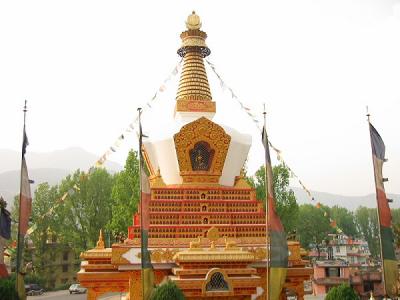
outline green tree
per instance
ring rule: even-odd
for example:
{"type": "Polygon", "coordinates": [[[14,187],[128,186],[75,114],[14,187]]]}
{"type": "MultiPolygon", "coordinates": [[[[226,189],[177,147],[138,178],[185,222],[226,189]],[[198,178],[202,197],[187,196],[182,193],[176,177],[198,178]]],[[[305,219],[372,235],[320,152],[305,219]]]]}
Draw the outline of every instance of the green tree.
{"type": "Polygon", "coordinates": [[[400,248],[400,208],[396,208],[398,209],[393,209],[391,210],[392,216],[392,222],[394,238],[395,242],[395,246],[398,248],[400,248]]]}
{"type": "Polygon", "coordinates": [[[318,252],[323,242],[327,239],[327,235],[333,231],[332,227],[330,225],[329,218],[324,215],[324,213],[327,213],[328,208],[324,207],[318,208],[310,204],[304,204],[299,207],[299,213],[298,217],[297,228],[300,239],[301,245],[305,248],[309,249],[313,245],[316,247],[318,252]]]}
{"type": "Polygon", "coordinates": [[[358,300],[359,298],[355,292],[353,288],[352,288],[347,284],[342,284],[338,286],[331,288],[327,294],[325,298],[325,300],[358,300]]]}
{"type": "MultiPolygon", "coordinates": [[[[58,233],[62,231],[62,225],[51,215],[45,215],[56,204],[58,193],[58,186],[51,186],[47,183],[43,183],[38,185],[34,193],[34,197],[32,205],[32,223],[36,225],[36,229],[30,236],[34,247],[30,248],[33,252],[34,259],[32,260],[33,266],[32,270],[35,275],[47,280],[51,278],[57,267],[48,264],[52,257],[55,257],[60,250],[60,245],[52,244],[51,239],[58,233]]],[[[47,282],[45,284],[47,287],[47,282]]]]}
{"type": "Polygon", "coordinates": [[[138,152],[131,150],[128,155],[125,165],[124,170],[117,174],[115,179],[115,183],[112,190],[112,216],[108,224],[107,228],[112,231],[115,235],[126,232],[128,226],[132,226],[132,219],[133,215],[137,210],[139,199],[140,188],[139,179],[139,165],[138,152]]]}
{"type": "Polygon", "coordinates": [[[344,233],[349,236],[353,237],[357,237],[358,235],[357,227],[355,217],[353,213],[347,209],[346,208],[335,205],[330,210],[330,215],[336,222],[338,227],[343,230],[344,233]]]}
{"type": "Polygon", "coordinates": [[[378,226],[377,213],[376,209],[369,208],[361,206],[356,209],[355,215],[358,229],[358,230],[362,236],[367,242],[370,251],[372,256],[376,258],[379,257],[380,248],[379,241],[379,233],[378,226]]]}
{"type": "Polygon", "coordinates": [[[397,209],[391,209],[392,220],[392,224],[396,225],[400,225],[400,208],[395,208],[397,209]]]}
{"type": "Polygon", "coordinates": [[[183,293],[175,283],[169,280],[167,280],[167,281],[158,286],[153,292],[152,297],[151,295],[151,300],[184,300],[185,298],[183,293]]]}
{"type": "MultiPolygon", "coordinates": [[[[284,164],[281,164],[273,167],[273,176],[274,194],[276,201],[276,206],[277,212],[280,217],[286,232],[290,232],[294,230],[296,226],[299,209],[294,193],[289,187],[290,172],[284,164]]],[[[266,197],[265,190],[265,167],[263,166],[256,171],[254,178],[248,178],[249,183],[256,188],[256,193],[257,199],[263,201],[264,206],[265,208],[265,201],[266,197]]]]}
{"type": "Polygon", "coordinates": [[[64,193],[69,191],[69,195],[62,205],[58,206],[54,214],[55,221],[62,225],[58,233],[58,237],[62,243],[70,245],[78,252],[94,247],[98,238],[100,229],[104,229],[111,218],[112,208],[111,194],[114,181],[114,176],[110,175],[105,169],[96,169],[88,175],[78,170],[73,174],[66,177],[62,182],[59,188],[59,199],[64,193]]]}

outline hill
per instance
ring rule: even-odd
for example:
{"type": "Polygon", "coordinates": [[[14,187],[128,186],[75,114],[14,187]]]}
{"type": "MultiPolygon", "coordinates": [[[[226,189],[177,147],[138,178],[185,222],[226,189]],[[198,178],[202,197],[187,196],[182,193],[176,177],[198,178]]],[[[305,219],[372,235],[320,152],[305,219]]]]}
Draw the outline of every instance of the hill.
{"type": "MultiPolygon", "coordinates": [[[[338,205],[354,211],[360,206],[365,206],[371,208],[376,208],[376,194],[369,194],[362,196],[345,196],[341,195],[322,192],[312,191],[311,192],[314,197],[315,201],[311,201],[308,197],[306,193],[301,188],[293,187],[291,189],[293,190],[296,196],[297,202],[300,204],[315,204],[318,202],[331,207],[335,205],[338,205]]],[[[393,203],[390,204],[391,208],[400,208],[400,195],[396,194],[388,194],[387,197],[393,199],[393,203]]]]}
{"type": "MultiPolygon", "coordinates": [[[[86,171],[91,166],[92,166],[99,157],[96,155],[78,147],[73,147],[49,152],[44,152],[40,153],[36,152],[27,152],[26,157],[29,169],[54,169],[75,170],[79,168],[86,171]]],[[[0,174],[7,171],[19,170],[21,161],[21,152],[4,149],[0,149],[0,174]]],[[[123,166],[111,161],[107,161],[105,165],[106,168],[113,172],[121,170],[123,166]]]]}
{"type": "MultiPolygon", "coordinates": [[[[58,184],[63,178],[77,169],[88,170],[99,157],[80,148],[75,147],[43,153],[28,152],[26,156],[29,170],[29,176],[34,182],[31,187],[32,191],[32,195],[38,184],[47,182],[51,185],[58,184]]],[[[10,209],[14,196],[19,193],[20,177],[20,163],[21,157],[19,152],[11,150],[0,149],[0,193],[9,204],[10,209]]],[[[107,161],[105,167],[112,173],[122,170],[122,166],[114,162],[107,161]]]]}

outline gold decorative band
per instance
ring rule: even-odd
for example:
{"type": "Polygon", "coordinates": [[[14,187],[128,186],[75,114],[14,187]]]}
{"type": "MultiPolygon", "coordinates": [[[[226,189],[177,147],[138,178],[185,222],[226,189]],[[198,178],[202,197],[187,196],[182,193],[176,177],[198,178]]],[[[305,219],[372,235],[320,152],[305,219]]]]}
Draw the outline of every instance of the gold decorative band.
{"type": "Polygon", "coordinates": [[[195,93],[194,95],[190,95],[184,96],[185,100],[177,100],[176,103],[176,111],[179,112],[216,112],[216,103],[208,100],[201,100],[204,98],[195,93]],[[197,97],[202,99],[196,99],[197,97]]]}

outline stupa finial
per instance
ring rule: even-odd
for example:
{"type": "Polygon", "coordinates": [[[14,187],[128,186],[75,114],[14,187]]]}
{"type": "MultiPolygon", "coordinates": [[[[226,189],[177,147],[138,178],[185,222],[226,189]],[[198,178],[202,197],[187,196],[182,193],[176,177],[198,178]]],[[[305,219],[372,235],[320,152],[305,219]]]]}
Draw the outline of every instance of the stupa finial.
{"type": "Polygon", "coordinates": [[[200,29],[202,24],[200,18],[195,12],[196,11],[192,11],[192,14],[188,16],[186,23],[186,25],[187,29],[192,30],[200,29]]]}
{"type": "Polygon", "coordinates": [[[202,112],[212,114],[214,114],[216,110],[215,102],[212,101],[212,97],[204,64],[203,58],[207,57],[210,53],[210,49],[207,47],[206,42],[207,34],[200,29],[202,24],[199,16],[194,11],[187,17],[186,24],[187,30],[181,33],[182,44],[177,53],[183,58],[183,66],[177,94],[176,98],[177,102],[176,108],[176,112],[202,112]]]}

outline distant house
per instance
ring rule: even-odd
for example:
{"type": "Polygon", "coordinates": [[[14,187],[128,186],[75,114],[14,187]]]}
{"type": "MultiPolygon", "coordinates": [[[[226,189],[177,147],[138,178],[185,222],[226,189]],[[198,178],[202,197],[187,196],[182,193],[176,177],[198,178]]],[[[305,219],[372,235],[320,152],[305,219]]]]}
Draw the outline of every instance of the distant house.
{"type": "Polygon", "coordinates": [[[364,267],[350,266],[346,261],[340,260],[326,260],[324,261],[318,261],[314,263],[313,290],[313,295],[324,295],[332,288],[344,283],[349,284],[358,294],[363,299],[369,299],[370,292],[373,292],[374,296],[383,296],[383,287],[381,281],[382,279],[380,270],[372,267],[364,267]]]}
{"type": "Polygon", "coordinates": [[[367,242],[359,239],[354,239],[343,234],[331,234],[325,244],[320,247],[319,254],[315,249],[309,253],[309,257],[314,261],[314,274],[312,283],[313,287],[313,294],[318,295],[324,295],[333,287],[337,286],[343,283],[350,284],[362,299],[369,299],[370,292],[373,292],[374,296],[379,296],[383,295],[383,288],[381,282],[381,273],[380,269],[371,264],[370,253],[367,242]]]}
{"type": "MultiPolygon", "coordinates": [[[[67,286],[77,281],[77,272],[80,266],[80,258],[70,246],[64,244],[58,243],[54,235],[50,235],[50,238],[46,241],[45,252],[39,253],[30,240],[28,243],[25,254],[25,262],[31,259],[33,268],[27,270],[27,274],[34,273],[44,280],[43,284],[46,289],[53,289],[67,286]]],[[[15,260],[11,261],[12,271],[15,271],[15,260]]]]}
{"type": "MultiPolygon", "coordinates": [[[[79,269],[80,263],[79,255],[76,255],[74,251],[67,245],[63,245],[56,243],[50,243],[49,246],[49,250],[45,257],[46,257],[46,261],[43,267],[43,276],[45,280],[45,287],[52,289],[63,286],[69,285],[76,282],[77,279],[76,274],[79,269]]],[[[32,259],[35,260],[35,254],[32,259]]]]}
{"type": "Polygon", "coordinates": [[[311,250],[309,253],[309,258],[314,261],[316,260],[320,261],[325,260],[338,260],[346,262],[350,266],[368,266],[370,262],[370,253],[368,245],[366,241],[358,239],[354,239],[343,234],[330,234],[326,244],[322,245],[319,252],[315,249],[311,250]]]}
{"type": "Polygon", "coordinates": [[[313,290],[313,295],[323,295],[327,293],[331,288],[339,285],[343,283],[349,283],[350,272],[348,264],[343,261],[327,260],[325,261],[317,261],[314,263],[313,290]]]}
{"type": "Polygon", "coordinates": [[[331,240],[329,241],[328,252],[331,248],[333,259],[339,259],[347,262],[351,266],[369,266],[369,259],[371,254],[369,250],[368,244],[366,241],[358,239],[353,239],[343,234],[338,235],[333,235],[331,240]]]}

